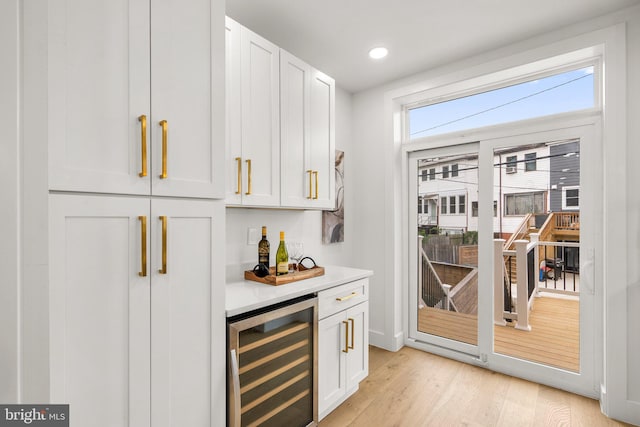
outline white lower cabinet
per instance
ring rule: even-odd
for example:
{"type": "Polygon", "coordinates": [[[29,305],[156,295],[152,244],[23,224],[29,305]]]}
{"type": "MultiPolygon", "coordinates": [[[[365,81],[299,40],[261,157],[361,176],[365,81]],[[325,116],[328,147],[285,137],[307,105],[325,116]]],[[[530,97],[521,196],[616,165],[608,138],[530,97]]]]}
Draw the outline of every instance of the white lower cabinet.
{"type": "Polygon", "coordinates": [[[220,344],[224,342],[224,286],[215,279],[223,230],[224,208],[222,202],[208,201],[66,195],[50,195],[50,330],[51,402],[71,404],[73,425],[110,426],[216,426],[224,423],[224,350],[220,344]],[[98,413],[95,408],[107,408],[98,413]]]}
{"type": "Polygon", "coordinates": [[[360,383],[368,374],[368,280],[364,279],[356,282],[346,284],[319,293],[318,360],[318,403],[319,419],[323,418],[355,392],[358,388],[360,383]]]}

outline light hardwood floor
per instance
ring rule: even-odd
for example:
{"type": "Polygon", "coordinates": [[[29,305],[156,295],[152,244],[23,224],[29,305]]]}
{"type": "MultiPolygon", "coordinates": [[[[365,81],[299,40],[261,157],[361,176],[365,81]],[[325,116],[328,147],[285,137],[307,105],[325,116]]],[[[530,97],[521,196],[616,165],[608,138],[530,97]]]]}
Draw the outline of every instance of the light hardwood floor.
{"type": "Polygon", "coordinates": [[[320,423],[320,427],[334,427],[357,426],[378,427],[397,426],[402,427],[425,426],[586,426],[590,427],[609,426],[630,426],[607,418],[600,411],[598,402],[594,400],[434,355],[407,347],[395,353],[370,346],[370,365],[369,376],[361,383],[358,391],[320,423]]]}

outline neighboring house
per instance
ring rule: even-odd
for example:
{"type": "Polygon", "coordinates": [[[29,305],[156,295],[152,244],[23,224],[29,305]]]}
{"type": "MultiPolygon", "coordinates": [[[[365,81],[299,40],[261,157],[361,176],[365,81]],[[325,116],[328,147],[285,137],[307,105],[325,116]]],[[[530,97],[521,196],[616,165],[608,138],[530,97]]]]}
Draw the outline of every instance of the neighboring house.
{"type": "MultiPolygon", "coordinates": [[[[567,142],[530,145],[496,151],[494,158],[494,232],[496,236],[508,237],[519,227],[527,214],[543,214],[578,208],[579,168],[579,142],[567,142]]],[[[456,234],[478,229],[478,155],[468,155],[421,161],[419,168],[418,225],[429,231],[437,226],[443,233],[456,234]]]]}

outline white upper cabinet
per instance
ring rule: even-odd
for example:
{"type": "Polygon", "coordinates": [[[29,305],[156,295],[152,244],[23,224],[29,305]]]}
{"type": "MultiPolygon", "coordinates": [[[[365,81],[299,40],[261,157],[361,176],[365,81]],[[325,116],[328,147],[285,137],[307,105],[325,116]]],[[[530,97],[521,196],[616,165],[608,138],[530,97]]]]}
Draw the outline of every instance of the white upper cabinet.
{"type": "Polygon", "coordinates": [[[259,206],[278,207],[280,202],[280,119],[279,90],[279,48],[246,28],[227,18],[226,39],[227,130],[226,141],[227,192],[226,199],[228,205],[259,206]]]}
{"type": "Polygon", "coordinates": [[[219,57],[213,52],[222,52],[222,38],[211,29],[218,27],[210,0],[129,0],[54,0],[49,5],[49,92],[48,96],[49,132],[49,185],[52,190],[213,198],[224,198],[222,148],[223,86],[217,82],[223,73],[219,57]]]}
{"type": "Polygon", "coordinates": [[[226,36],[227,133],[226,137],[227,187],[226,202],[232,206],[257,206],[314,209],[335,209],[335,83],[332,79],[227,17],[226,36]]]}
{"type": "Polygon", "coordinates": [[[329,209],[335,209],[335,176],[334,172],[335,158],[335,81],[287,52],[281,50],[280,70],[281,82],[281,186],[282,190],[281,203],[282,207],[329,209]]]}

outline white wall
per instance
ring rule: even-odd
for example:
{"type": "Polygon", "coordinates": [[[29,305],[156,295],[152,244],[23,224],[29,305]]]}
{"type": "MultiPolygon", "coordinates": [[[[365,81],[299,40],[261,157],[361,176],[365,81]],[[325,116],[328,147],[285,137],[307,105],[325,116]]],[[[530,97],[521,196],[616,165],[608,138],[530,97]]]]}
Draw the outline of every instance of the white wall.
{"type": "MultiPolygon", "coordinates": [[[[357,216],[356,239],[363,248],[355,254],[354,263],[366,268],[376,268],[376,274],[370,281],[370,335],[372,343],[390,349],[397,349],[402,335],[401,312],[402,273],[399,260],[402,254],[399,197],[400,157],[398,147],[394,145],[394,136],[390,117],[393,110],[387,105],[390,92],[426,81],[434,88],[441,83],[467,78],[470,69],[487,72],[498,71],[492,67],[509,57],[523,59],[522,52],[539,49],[557,42],[625,22],[627,30],[627,101],[626,158],[618,157],[618,163],[626,161],[626,173],[624,166],[615,170],[608,162],[605,167],[606,181],[605,188],[615,188],[612,182],[622,170],[624,183],[640,182],[640,168],[636,167],[640,154],[640,122],[634,118],[640,117],[640,6],[549,33],[413,76],[354,95],[353,104],[355,154],[357,159],[356,170],[356,187],[362,189],[356,194],[357,216]]],[[[627,247],[622,259],[612,260],[611,254],[605,267],[605,301],[604,350],[605,367],[598,377],[604,378],[603,409],[612,417],[640,424],[640,343],[640,262],[640,194],[635,186],[618,182],[623,191],[617,190],[604,195],[603,200],[610,200],[611,204],[605,202],[605,234],[613,229],[606,219],[616,212],[627,220],[625,238],[613,242],[610,237],[605,247],[609,254],[616,252],[615,247],[627,247]],[[622,278],[622,284],[614,280],[613,264],[627,269],[616,276],[622,278]],[[614,314],[624,322],[613,322],[614,314]]],[[[625,123],[624,118],[609,116],[605,118],[605,128],[609,122],[625,123]]],[[[609,162],[617,155],[605,152],[605,159],[609,162]]]]}
{"type": "Polygon", "coordinates": [[[265,209],[227,208],[226,213],[227,235],[226,248],[227,280],[237,280],[241,278],[243,270],[251,268],[257,263],[257,245],[247,245],[247,231],[249,227],[257,228],[259,234],[261,226],[266,225],[268,229],[268,237],[271,247],[272,263],[279,243],[279,231],[285,231],[287,241],[303,241],[305,253],[313,257],[318,265],[334,265],[353,266],[353,249],[358,246],[355,240],[355,215],[356,209],[354,196],[358,187],[355,181],[355,155],[353,151],[352,120],[351,111],[352,107],[351,94],[338,87],[336,91],[336,149],[344,151],[345,195],[344,205],[345,213],[345,242],[326,245],[322,243],[322,211],[312,211],[265,209]]]}
{"type": "Polygon", "coordinates": [[[20,30],[18,17],[20,6],[20,0],[0,1],[0,56],[2,63],[0,70],[0,183],[0,237],[0,305],[0,402],[8,403],[17,402],[19,398],[19,374],[17,369],[19,357],[19,260],[20,221],[19,164],[20,137],[19,130],[19,83],[20,79],[19,56],[20,30]]]}

